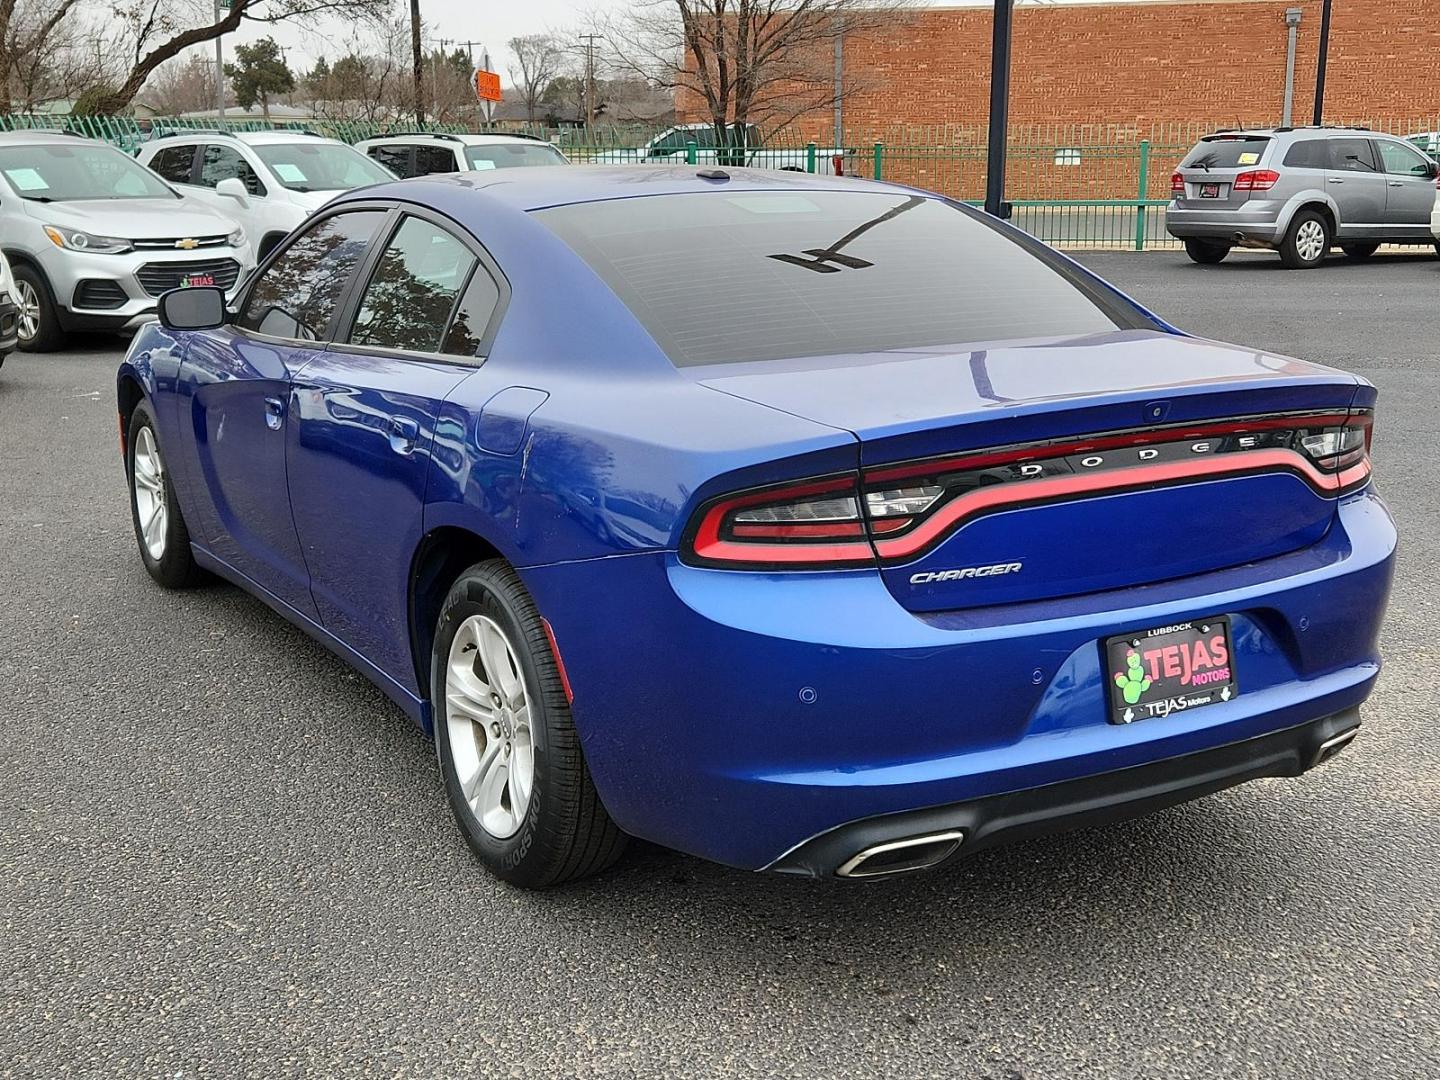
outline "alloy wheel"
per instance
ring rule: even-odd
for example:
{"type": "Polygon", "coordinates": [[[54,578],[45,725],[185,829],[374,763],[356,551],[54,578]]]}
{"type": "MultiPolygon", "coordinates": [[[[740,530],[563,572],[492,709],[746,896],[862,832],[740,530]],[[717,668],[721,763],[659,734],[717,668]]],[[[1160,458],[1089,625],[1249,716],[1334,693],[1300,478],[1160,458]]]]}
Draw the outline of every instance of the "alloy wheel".
{"type": "Polygon", "coordinates": [[[17,323],[18,335],[24,341],[33,340],[39,332],[41,317],[40,299],[36,288],[30,281],[17,278],[14,283],[19,307],[17,323]]]}
{"type": "Polygon", "coordinates": [[[151,427],[141,426],[136,433],[132,469],[132,489],[142,542],[151,558],[158,562],[164,557],[168,525],[168,510],[163,463],[151,427]]]}
{"type": "Polygon", "coordinates": [[[1296,233],[1295,244],[1297,253],[1307,262],[1317,261],[1324,254],[1326,243],[1326,230],[1320,221],[1312,219],[1301,223],[1296,233]]]}
{"type": "Polygon", "coordinates": [[[477,614],[465,620],[457,630],[448,654],[445,685],[445,726],[453,763],[464,801],[485,832],[500,840],[514,835],[524,823],[534,786],[535,768],[530,703],[522,670],[507,635],[493,619],[477,614]]]}

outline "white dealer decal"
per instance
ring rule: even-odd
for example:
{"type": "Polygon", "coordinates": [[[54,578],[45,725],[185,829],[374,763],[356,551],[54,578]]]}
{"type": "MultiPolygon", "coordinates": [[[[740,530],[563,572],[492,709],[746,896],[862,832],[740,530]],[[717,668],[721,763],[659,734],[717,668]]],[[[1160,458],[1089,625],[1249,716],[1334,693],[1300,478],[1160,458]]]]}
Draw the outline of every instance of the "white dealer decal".
{"type": "Polygon", "coordinates": [[[1024,564],[1017,562],[976,567],[916,573],[910,577],[910,584],[915,586],[961,580],[999,576],[1020,572],[1024,564]]]}

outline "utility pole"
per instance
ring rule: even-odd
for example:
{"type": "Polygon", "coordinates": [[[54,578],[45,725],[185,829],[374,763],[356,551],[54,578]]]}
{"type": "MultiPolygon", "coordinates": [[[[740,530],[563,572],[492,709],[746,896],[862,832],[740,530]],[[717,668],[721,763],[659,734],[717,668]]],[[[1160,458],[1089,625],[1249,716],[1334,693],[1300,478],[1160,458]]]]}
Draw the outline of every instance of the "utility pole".
{"type": "Polygon", "coordinates": [[[1316,82],[1314,117],[1313,121],[1315,126],[1320,126],[1323,122],[1324,99],[1332,9],[1332,0],[1323,0],[1316,82]]]}
{"type": "Polygon", "coordinates": [[[994,13],[992,35],[991,86],[987,162],[985,212],[995,217],[1009,218],[1009,206],[1004,201],[1008,122],[1008,109],[1013,11],[1014,0],[994,0],[994,13]]]}
{"type": "Polygon", "coordinates": [[[1298,38],[1298,28],[1302,20],[1303,12],[1301,8],[1288,8],[1284,13],[1288,33],[1285,81],[1282,120],[1282,126],[1288,127],[1292,125],[1297,46],[1298,38]]]}
{"type": "Polygon", "coordinates": [[[843,104],[844,82],[844,23],[843,16],[836,16],[835,22],[833,70],[833,94],[834,98],[833,115],[833,144],[836,148],[844,149],[844,125],[843,104]]]}
{"type": "Polygon", "coordinates": [[[413,59],[413,79],[414,109],[417,128],[425,128],[425,106],[423,88],[423,63],[421,39],[421,25],[419,0],[410,0],[412,49],[413,59]]]}
{"type": "MultiPolygon", "coordinates": [[[[225,118],[225,96],[222,34],[215,37],[215,83],[217,118],[223,128],[225,118]]],[[[221,0],[214,0],[214,18],[216,23],[220,23],[222,16],[222,5],[221,0]]]]}
{"type": "Polygon", "coordinates": [[[594,45],[597,35],[593,34],[583,34],[579,36],[585,44],[586,54],[586,60],[583,93],[584,113],[585,126],[587,131],[593,125],[595,101],[594,62],[594,45]]]}

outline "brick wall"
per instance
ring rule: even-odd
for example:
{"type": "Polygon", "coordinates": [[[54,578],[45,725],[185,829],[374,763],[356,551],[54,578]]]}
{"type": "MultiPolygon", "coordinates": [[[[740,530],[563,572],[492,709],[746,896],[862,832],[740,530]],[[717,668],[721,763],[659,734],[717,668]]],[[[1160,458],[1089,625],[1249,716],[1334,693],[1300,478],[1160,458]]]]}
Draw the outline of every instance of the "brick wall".
{"type": "MultiPolygon", "coordinates": [[[[1218,124],[1278,122],[1282,108],[1286,47],[1285,8],[1301,8],[1295,111],[1297,122],[1308,122],[1312,110],[1321,0],[1150,0],[1146,2],[1020,7],[1016,8],[1011,118],[1016,125],[1100,124],[1133,127],[1143,136],[1151,126],[1187,120],[1218,124]]],[[[844,103],[847,143],[916,125],[983,129],[988,110],[991,9],[987,6],[925,9],[897,16],[890,29],[846,40],[845,69],[860,84],[844,103]]],[[[1335,5],[1327,89],[1327,119],[1434,118],[1440,111],[1440,1],[1345,0],[1335,5]]],[[[830,109],[800,118],[792,133],[823,142],[831,137],[830,109]]]]}

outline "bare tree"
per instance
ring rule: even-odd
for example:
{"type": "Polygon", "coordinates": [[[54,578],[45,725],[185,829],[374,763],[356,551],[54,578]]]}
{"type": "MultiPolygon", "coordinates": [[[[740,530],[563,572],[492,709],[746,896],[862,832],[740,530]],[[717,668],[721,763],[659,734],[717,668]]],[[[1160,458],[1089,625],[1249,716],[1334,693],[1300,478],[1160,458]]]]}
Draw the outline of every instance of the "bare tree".
{"type": "Polygon", "coordinates": [[[898,0],[643,0],[636,8],[600,19],[597,31],[605,41],[610,64],[677,91],[683,101],[688,95],[708,117],[719,137],[740,145],[748,139],[748,124],[762,125],[774,131],[784,127],[803,114],[828,107],[858,87],[854,81],[835,84],[834,46],[837,34],[860,35],[904,17],[898,0]]]}
{"type": "Polygon", "coordinates": [[[244,22],[270,24],[293,22],[304,24],[324,15],[356,21],[373,21],[382,18],[389,8],[388,0],[235,0],[219,20],[213,20],[213,6],[206,0],[119,0],[114,9],[114,18],[128,47],[129,67],[117,89],[103,101],[104,111],[119,111],[130,104],[154,70],[188,49],[234,31],[244,22]]]}
{"type": "Polygon", "coordinates": [[[197,53],[191,53],[182,60],[172,61],[158,69],[144,87],[145,100],[161,115],[174,116],[213,108],[215,103],[215,86],[213,68],[209,59],[197,53]]]}
{"type": "Polygon", "coordinates": [[[562,72],[566,59],[564,51],[553,34],[546,33],[514,37],[507,43],[517,62],[507,68],[513,88],[518,90],[525,107],[527,121],[534,122],[543,96],[550,85],[562,72]]]}

